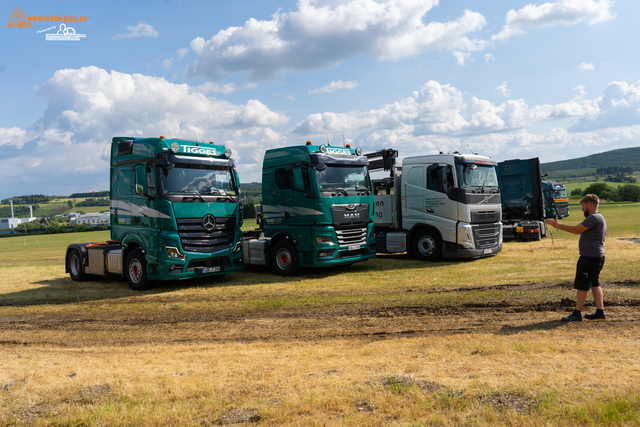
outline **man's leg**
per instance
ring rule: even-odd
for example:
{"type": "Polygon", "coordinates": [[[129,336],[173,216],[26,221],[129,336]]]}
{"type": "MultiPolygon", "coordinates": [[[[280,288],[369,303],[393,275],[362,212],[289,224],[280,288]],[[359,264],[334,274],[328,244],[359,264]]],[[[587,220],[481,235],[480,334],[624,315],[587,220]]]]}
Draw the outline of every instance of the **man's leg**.
{"type": "Polygon", "coordinates": [[[592,287],[591,290],[594,298],[595,304],[597,309],[603,310],[604,306],[603,301],[603,293],[601,287],[597,286],[599,287],[592,287]]]}
{"type": "MultiPolygon", "coordinates": [[[[582,309],[586,301],[588,295],[588,291],[578,290],[577,293],[576,310],[578,311],[582,311],[582,309]]],[[[593,289],[592,287],[592,293],[593,291],[594,287],[593,289]]],[[[594,293],[594,297],[595,299],[595,295],[594,293]]]]}

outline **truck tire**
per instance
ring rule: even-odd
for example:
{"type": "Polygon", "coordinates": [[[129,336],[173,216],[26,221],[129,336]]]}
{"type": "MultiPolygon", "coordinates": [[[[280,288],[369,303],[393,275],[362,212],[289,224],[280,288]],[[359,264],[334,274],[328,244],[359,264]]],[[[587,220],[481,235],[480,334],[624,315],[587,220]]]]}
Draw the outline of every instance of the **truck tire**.
{"type": "Polygon", "coordinates": [[[84,268],[83,264],[82,257],[78,249],[71,249],[68,254],[67,265],[70,276],[73,281],[83,281],[87,279],[88,275],[84,273],[84,268]]]}
{"type": "Polygon", "coordinates": [[[131,289],[138,291],[148,289],[149,283],[147,276],[147,262],[141,250],[136,249],[132,251],[127,255],[124,270],[125,277],[131,289]]]}
{"type": "Polygon", "coordinates": [[[279,241],[275,244],[271,253],[271,265],[275,273],[282,276],[295,276],[299,270],[299,262],[297,250],[293,244],[287,240],[285,239],[279,241]]]}
{"type": "Polygon", "coordinates": [[[431,230],[427,229],[423,229],[417,231],[412,240],[412,254],[416,259],[424,261],[437,261],[441,259],[442,255],[442,243],[438,234],[431,230]]]}

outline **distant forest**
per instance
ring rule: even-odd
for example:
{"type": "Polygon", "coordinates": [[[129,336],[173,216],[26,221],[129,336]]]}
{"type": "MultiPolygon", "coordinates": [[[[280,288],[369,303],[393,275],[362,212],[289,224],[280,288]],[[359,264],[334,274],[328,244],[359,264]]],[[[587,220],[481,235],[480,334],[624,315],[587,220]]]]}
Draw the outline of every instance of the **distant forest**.
{"type": "Polygon", "coordinates": [[[569,178],[590,176],[623,173],[630,174],[640,170],[640,147],[619,149],[575,159],[546,163],[541,164],[541,172],[549,174],[549,179],[556,179],[560,180],[569,178]]]}

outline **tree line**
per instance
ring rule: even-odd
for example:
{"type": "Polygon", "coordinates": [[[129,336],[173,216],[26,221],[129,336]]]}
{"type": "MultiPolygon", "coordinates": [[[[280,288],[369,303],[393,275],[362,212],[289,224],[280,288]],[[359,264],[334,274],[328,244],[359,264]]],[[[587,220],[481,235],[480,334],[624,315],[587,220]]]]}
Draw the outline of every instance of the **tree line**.
{"type": "Polygon", "coordinates": [[[640,202],[640,185],[630,184],[621,185],[618,188],[612,187],[603,182],[595,182],[584,189],[577,188],[571,192],[571,197],[582,197],[587,194],[595,194],[602,200],[640,202]]]}

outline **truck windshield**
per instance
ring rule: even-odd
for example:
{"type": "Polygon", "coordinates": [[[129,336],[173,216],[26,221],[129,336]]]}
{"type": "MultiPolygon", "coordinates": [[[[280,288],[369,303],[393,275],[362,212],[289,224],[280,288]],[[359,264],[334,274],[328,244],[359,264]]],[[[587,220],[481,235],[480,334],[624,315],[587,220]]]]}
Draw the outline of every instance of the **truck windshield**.
{"type": "Polygon", "coordinates": [[[495,166],[491,165],[479,164],[473,163],[456,164],[459,186],[460,188],[473,187],[498,187],[497,175],[495,170],[495,166]]]}
{"type": "Polygon", "coordinates": [[[189,194],[223,196],[238,196],[237,188],[229,168],[217,168],[209,166],[193,165],[194,164],[184,165],[177,164],[174,168],[163,171],[162,176],[163,189],[165,194],[189,194]]]}
{"type": "Polygon", "coordinates": [[[329,165],[322,171],[316,171],[317,178],[319,189],[321,193],[338,193],[335,195],[357,195],[363,192],[367,194],[371,194],[371,184],[367,167],[365,166],[350,166],[329,165]]]}
{"type": "Polygon", "coordinates": [[[553,198],[556,199],[568,199],[568,194],[565,188],[561,190],[557,190],[553,191],[553,198]]]}

